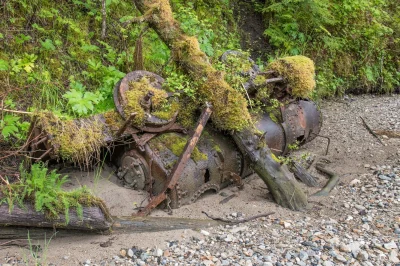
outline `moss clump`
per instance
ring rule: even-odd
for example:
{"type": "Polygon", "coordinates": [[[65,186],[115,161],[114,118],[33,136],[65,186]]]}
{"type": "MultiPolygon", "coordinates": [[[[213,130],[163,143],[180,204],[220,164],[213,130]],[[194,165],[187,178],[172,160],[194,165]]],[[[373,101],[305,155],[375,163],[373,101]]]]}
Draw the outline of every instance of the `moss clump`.
{"type": "MultiPolygon", "coordinates": [[[[175,155],[179,157],[182,153],[187,142],[188,138],[188,137],[179,135],[174,133],[168,133],[160,136],[150,141],[150,144],[155,148],[160,151],[161,151],[166,148],[168,148],[175,155]]],[[[191,159],[192,159],[196,162],[208,160],[208,158],[207,154],[203,153],[196,147],[195,147],[191,155],[191,159]]]]}
{"type": "Polygon", "coordinates": [[[141,102],[146,95],[150,92],[154,93],[151,99],[152,107],[152,113],[160,118],[167,120],[171,119],[177,110],[177,104],[173,103],[169,104],[167,100],[168,93],[163,90],[155,88],[150,84],[149,80],[145,77],[144,77],[138,81],[132,82],[129,85],[129,90],[125,92],[125,94],[127,101],[126,105],[124,107],[124,111],[126,118],[132,113],[137,113],[132,123],[136,126],[140,127],[144,125],[146,118],[146,114],[141,104],[141,102]]]}
{"type": "Polygon", "coordinates": [[[253,82],[254,82],[255,85],[258,86],[266,85],[266,83],[265,83],[267,79],[266,78],[265,76],[261,75],[257,75],[253,82]]]}
{"type": "Polygon", "coordinates": [[[188,98],[184,98],[186,99],[181,99],[179,110],[180,110],[178,115],[177,120],[179,124],[186,128],[193,128],[196,124],[198,117],[196,117],[196,111],[197,111],[199,107],[199,103],[194,101],[195,100],[188,98]]]}
{"type": "Polygon", "coordinates": [[[249,54],[244,52],[240,52],[236,53],[231,53],[226,55],[226,58],[224,63],[226,66],[228,72],[240,73],[244,73],[248,72],[252,69],[253,65],[253,64],[249,59],[249,54]]]}
{"type": "Polygon", "coordinates": [[[164,120],[170,120],[180,109],[180,105],[177,101],[173,101],[170,103],[168,102],[164,104],[163,105],[160,109],[153,112],[152,111],[152,115],[164,120]]]}
{"type": "Polygon", "coordinates": [[[105,122],[109,128],[113,133],[115,133],[123,126],[124,122],[124,121],[121,116],[117,111],[113,110],[112,110],[103,114],[104,118],[105,118],[105,122]]]}
{"type": "Polygon", "coordinates": [[[100,153],[100,148],[106,144],[103,135],[104,124],[95,117],[90,119],[68,120],[64,120],[49,112],[42,112],[37,114],[36,125],[49,135],[49,141],[54,149],[54,153],[60,156],[62,159],[71,161],[82,166],[89,166],[93,158],[98,158],[100,153]]]}
{"type": "Polygon", "coordinates": [[[209,72],[205,82],[199,89],[200,94],[213,105],[213,111],[212,118],[213,122],[218,128],[226,130],[241,130],[248,126],[251,118],[247,108],[247,102],[243,95],[238,91],[234,90],[224,79],[224,75],[222,72],[215,71],[209,72]]]}
{"type": "Polygon", "coordinates": [[[315,70],[314,63],[310,58],[303,56],[293,56],[281,58],[275,61],[268,65],[268,70],[272,70],[276,72],[285,79],[288,85],[291,90],[291,95],[298,97],[305,98],[309,97],[311,93],[314,89],[316,84],[314,78],[315,74],[315,70]]]}

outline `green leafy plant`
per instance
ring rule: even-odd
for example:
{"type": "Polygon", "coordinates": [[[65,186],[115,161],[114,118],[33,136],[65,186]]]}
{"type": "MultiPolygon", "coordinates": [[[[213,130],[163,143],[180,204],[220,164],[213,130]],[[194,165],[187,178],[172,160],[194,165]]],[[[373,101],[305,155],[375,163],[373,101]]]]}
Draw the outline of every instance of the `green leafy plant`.
{"type": "Polygon", "coordinates": [[[11,213],[16,204],[23,209],[27,203],[32,204],[37,212],[44,212],[49,219],[54,218],[58,218],[60,214],[64,214],[67,225],[69,221],[69,213],[71,208],[75,208],[78,217],[83,218],[83,206],[98,206],[103,209],[105,204],[99,199],[91,195],[90,191],[85,187],[66,192],[62,190],[62,186],[67,180],[67,176],[62,176],[54,171],[49,171],[44,163],[38,163],[32,165],[29,172],[21,163],[20,170],[20,182],[13,184],[8,184],[4,186],[0,186],[0,191],[4,197],[0,199],[0,205],[4,204],[8,204],[11,213]]]}
{"type": "Polygon", "coordinates": [[[66,93],[62,96],[68,100],[68,105],[70,106],[73,113],[79,116],[83,116],[89,114],[93,112],[96,104],[103,100],[103,95],[99,92],[92,93],[92,92],[85,91],[85,86],[81,83],[75,82],[70,85],[71,89],[66,93]]]}

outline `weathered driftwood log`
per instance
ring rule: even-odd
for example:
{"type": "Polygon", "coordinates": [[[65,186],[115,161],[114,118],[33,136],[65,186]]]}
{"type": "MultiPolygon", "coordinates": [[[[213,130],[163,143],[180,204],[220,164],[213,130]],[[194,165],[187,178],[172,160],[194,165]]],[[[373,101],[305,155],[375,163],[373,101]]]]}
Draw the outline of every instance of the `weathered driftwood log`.
{"type": "Polygon", "coordinates": [[[318,183],[312,175],[303,167],[298,163],[296,162],[294,162],[290,164],[290,167],[291,173],[292,171],[295,176],[295,177],[302,181],[302,182],[308,186],[313,187],[318,187],[319,185],[318,183]]]}
{"type": "MultiPolygon", "coordinates": [[[[218,226],[223,222],[206,219],[193,219],[169,217],[130,217],[112,217],[114,222],[111,229],[112,234],[127,233],[150,232],[167,231],[183,229],[197,229],[218,226]]],[[[60,229],[40,228],[8,226],[2,227],[0,225],[0,240],[10,240],[14,239],[19,240],[34,239],[38,239],[42,240],[57,237],[75,236],[84,234],[86,235],[98,233],[104,233],[104,231],[92,231],[60,229]]],[[[5,242],[7,241],[0,241],[0,245],[5,242]]],[[[12,245],[15,243],[10,243],[8,244],[12,245]]]]}
{"type": "Polygon", "coordinates": [[[275,160],[269,148],[264,143],[259,143],[259,137],[255,136],[249,131],[245,130],[245,131],[235,133],[233,137],[242,153],[246,154],[252,163],[252,168],[266,184],[274,199],[279,205],[295,210],[300,210],[305,208],[307,204],[307,198],[303,191],[299,186],[293,175],[289,171],[286,165],[282,165],[275,160]],[[262,147],[258,146],[261,144],[262,147]]]}
{"type": "Polygon", "coordinates": [[[286,167],[281,167],[280,164],[273,160],[270,150],[265,146],[256,150],[254,145],[250,148],[247,144],[245,139],[249,137],[253,139],[260,139],[254,133],[253,129],[245,129],[250,127],[250,115],[247,109],[247,102],[243,95],[239,92],[235,90],[224,80],[223,73],[217,70],[210,64],[207,56],[200,50],[197,38],[185,35],[177,21],[173,18],[173,14],[168,0],[134,0],[137,7],[143,13],[143,17],[134,21],[147,21],[171,50],[175,61],[195,80],[202,81],[198,88],[198,93],[213,105],[214,111],[212,118],[215,125],[220,128],[226,130],[233,130],[240,132],[246,130],[245,134],[238,133],[234,135],[234,140],[245,154],[247,153],[250,160],[252,161],[254,170],[263,180],[267,185],[277,203],[283,206],[296,210],[303,209],[307,204],[307,198],[286,167]]]}
{"type": "Polygon", "coordinates": [[[9,226],[7,225],[19,226],[61,228],[94,231],[103,231],[111,229],[112,222],[111,218],[107,217],[99,207],[83,207],[83,215],[80,219],[77,214],[76,211],[71,209],[69,213],[69,221],[67,224],[64,214],[60,214],[59,218],[49,219],[44,213],[35,211],[33,206],[27,204],[24,209],[23,209],[15,205],[11,213],[8,205],[2,204],[0,207],[0,226],[9,226]]]}

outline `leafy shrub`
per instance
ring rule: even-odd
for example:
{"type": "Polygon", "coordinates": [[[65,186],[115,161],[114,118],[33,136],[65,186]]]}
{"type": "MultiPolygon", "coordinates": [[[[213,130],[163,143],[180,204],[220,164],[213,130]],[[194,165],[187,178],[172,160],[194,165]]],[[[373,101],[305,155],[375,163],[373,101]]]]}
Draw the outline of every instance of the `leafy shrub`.
{"type": "Polygon", "coordinates": [[[400,42],[399,31],[400,9],[389,0],[321,0],[317,1],[311,0],[289,0],[285,1],[273,0],[266,0],[265,5],[258,8],[264,15],[266,23],[266,33],[272,45],[277,48],[273,56],[292,55],[302,54],[312,58],[316,62],[318,94],[322,96],[328,96],[358,89],[365,92],[373,91],[388,92],[393,91],[399,84],[400,79],[399,64],[400,51],[397,46],[400,42]]]}

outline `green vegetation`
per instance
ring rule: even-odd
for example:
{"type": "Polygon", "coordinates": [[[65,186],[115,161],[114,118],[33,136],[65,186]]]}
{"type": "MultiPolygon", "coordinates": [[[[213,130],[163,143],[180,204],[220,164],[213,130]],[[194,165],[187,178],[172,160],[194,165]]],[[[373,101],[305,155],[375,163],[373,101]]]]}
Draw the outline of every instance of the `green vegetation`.
{"type": "Polygon", "coordinates": [[[275,49],[274,57],[302,54],[311,58],[316,64],[317,96],[330,96],[348,91],[371,92],[391,92],[400,85],[400,7],[394,1],[386,0],[321,0],[317,1],[309,0],[289,0],[285,1],[271,0],[266,0],[264,6],[253,2],[257,9],[264,14],[266,26],[265,34],[275,49]]]}
{"type": "Polygon", "coordinates": [[[67,180],[66,176],[62,177],[54,171],[48,172],[48,169],[42,164],[33,164],[29,172],[21,165],[20,167],[21,179],[18,183],[0,186],[0,193],[2,196],[0,199],[0,204],[8,204],[11,212],[16,204],[23,209],[26,203],[32,204],[36,211],[45,213],[49,219],[54,218],[58,218],[60,214],[64,214],[67,225],[69,221],[69,213],[71,208],[76,210],[78,217],[83,218],[83,207],[92,206],[97,206],[101,208],[108,220],[109,215],[102,200],[92,195],[86,187],[67,192],[62,190],[62,186],[67,180]]]}
{"type": "MultiPolygon", "coordinates": [[[[175,156],[179,157],[182,153],[187,142],[188,138],[185,136],[181,136],[175,133],[168,133],[159,136],[156,138],[150,141],[150,145],[157,150],[160,151],[165,150],[163,149],[168,148],[175,156]]],[[[204,161],[208,159],[207,154],[202,153],[197,147],[195,147],[191,155],[191,160],[192,158],[195,162],[204,161]]]]}

